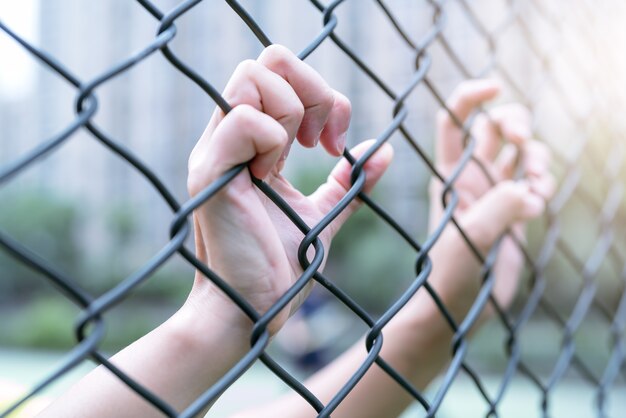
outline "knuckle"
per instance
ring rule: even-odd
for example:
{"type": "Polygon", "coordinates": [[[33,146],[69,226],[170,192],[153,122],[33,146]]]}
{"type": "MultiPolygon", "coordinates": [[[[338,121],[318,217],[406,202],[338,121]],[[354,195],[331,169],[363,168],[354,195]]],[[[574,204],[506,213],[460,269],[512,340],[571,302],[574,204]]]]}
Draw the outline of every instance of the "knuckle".
{"type": "Polygon", "coordinates": [[[289,139],[287,133],[277,121],[270,119],[270,117],[250,105],[245,104],[241,104],[232,109],[229,115],[240,130],[244,137],[252,138],[257,137],[260,130],[268,133],[267,138],[263,140],[271,146],[279,146],[286,145],[289,139]],[[273,123],[267,123],[268,120],[273,123]]]}
{"type": "Polygon", "coordinates": [[[290,140],[289,136],[286,130],[281,128],[282,129],[277,129],[275,137],[274,135],[271,137],[275,138],[276,145],[282,147],[286,146],[290,140]]]}
{"type": "Polygon", "coordinates": [[[448,124],[451,120],[449,113],[446,109],[442,108],[440,108],[437,112],[436,116],[437,122],[437,124],[442,125],[448,124]]]}
{"type": "Polygon", "coordinates": [[[280,66],[284,65],[290,61],[294,56],[293,52],[286,47],[278,44],[274,44],[265,48],[260,57],[261,60],[267,63],[270,63],[276,66],[280,66]]]}
{"type": "Polygon", "coordinates": [[[302,120],[304,116],[305,112],[305,108],[302,102],[298,99],[291,101],[287,107],[286,111],[288,117],[298,121],[298,122],[302,120]]]}
{"type": "Polygon", "coordinates": [[[197,169],[191,169],[190,167],[189,174],[187,180],[187,188],[190,195],[192,197],[196,196],[202,189],[203,184],[200,180],[200,178],[197,174],[197,169]]]}
{"type": "Polygon", "coordinates": [[[520,184],[512,180],[506,180],[501,182],[496,185],[496,191],[501,194],[503,198],[508,200],[513,206],[517,206],[523,204],[525,193],[524,187],[520,184]]]}
{"type": "Polygon", "coordinates": [[[465,80],[458,85],[450,96],[449,103],[457,103],[465,101],[472,91],[472,81],[465,80]]]}
{"type": "Polygon", "coordinates": [[[321,93],[321,105],[330,109],[334,106],[336,100],[336,96],[333,89],[329,86],[325,85],[322,92],[321,93]]]}
{"type": "Polygon", "coordinates": [[[250,105],[246,104],[239,104],[232,109],[226,117],[228,117],[232,120],[235,121],[239,128],[244,132],[250,132],[255,126],[260,113],[260,112],[250,105]]]}
{"type": "Polygon", "coordinates": [[[235,73],[245,76],[249,76],[255,73],[259,69],[260,64],[254,60],[250,59],[246,59],[238,64],[235,70],[235,73]]]}

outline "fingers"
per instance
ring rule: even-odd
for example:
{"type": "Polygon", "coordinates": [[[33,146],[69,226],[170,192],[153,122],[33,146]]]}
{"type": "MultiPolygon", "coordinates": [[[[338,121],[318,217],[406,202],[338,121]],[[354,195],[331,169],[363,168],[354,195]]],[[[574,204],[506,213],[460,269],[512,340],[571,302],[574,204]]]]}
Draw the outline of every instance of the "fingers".
{"type": "Polygon", "coordinates": [[[477,201],[467,212],[463,214],[461,222],[469,237],[482,251],[487,252],[499,236],[518,222],[525,221],[538,217],[544,212],[547,200],[551,198],[555,191],[555,181],[552,175],[546,170],[541,175],[530,177],[526,180],[517,182],[510,180],[506,180],[497,184],[477,201]]]}
{"type": "Polygon", "coordinates": [[[326,151],[335,156],[340,156],[343,154],[346,142],[347,131],[349,126],[351,111],[351,104],[347,97],[335,91],[335,100],[329,117],[321,134],[320,141],[326,151]]]}
{"type": "Polygon", "coordinates": [[[252,174],[259,178],[265,178],[278,162],[288,141],[287,133],[281,124],[270,116],[248,105],[241,105],[232,109],[215,129],[210,140],[201,147],[196,147],[192,153],[189,162],[188,188],[192,196],[198,193],[208,184],[229,169],[243,162],[250,161],[249,168],[252,174]]]}
{"type": "Polygon", "coordinates": [[[235,165],[251,161],[250,170],[255,177],[264,178],[274,169],[279,170],[293,140],[297,136],[299,141],[306,146],[315,146],[320,140],[329,154],[340,156],[345,146],[345,134],[348,128],[351,110],[350,104],[347,98],[331,89],[319,74],[284,47],[272,46],[265,49],[257,61],[247,60],[240,64],[227,84],[223,96],[233,109],[227,117],[220,109],[216,111],[190,157],[190,173],[194,172],[193,178],[202,178],[205,182],[213,180],[222,173],[235,165]]]}
{"type": "Polygon", "coordinates": [[[536,140],[529,140],[519,147],[510,143],[505,144],[494,162],[496,171],[501,179],[513,179],[519,164],[522,164],[524,176],[530,178],[542,176],[547,173],[551,160],[551,154],[549,148],[544,144],[536,140]]]}
{"type": "Polygon", "coordinates": [[[529,110],[522,105],[515,103],[500,106],[493,109],[484,114],[478,115],[471,130],[477,140],[475,153],[476,157],[486,162],[493,161],[499,153],[502,147],[503,140],[516,145],[521,146],[531,138],[531,127],[532,119],[529,110]]]}
{"type": "Polygon", "coordinates": [[[457,123],[463,123],[474,109],[484,102],[492,99],[496,97],[500,90],[499,84],[494,80],[469,80],[460,84],[450,97],[446,105],[450,112],[443,110],[439,111],[437,119],[437,130],[436,153],[438,161],[442,164],[453,164],[459,159],[463,151],[463,140],[462,129],[457,123]]]}
{"type": "MultiPolygon", "coordinates": [[[[554,194],[556,187],[555,179],[549,171],[551,156],[549,149],[545,144],[535,140],[528,140],[521,135],[515,140],[524,141],[519,145],[509,143],[505,144],[495,162],[496,167],[502,177],[509,180],[501,181],[474,203],[463,215],[463,223],[470,237],[481,250],[486,252],[500,235],[510,228],[514,228],[516,223],[537,217],[545,211],[545,204],[554,194]],[[521,163],[525,179],[516,182],[512,180],[517,167],[521,163]],[[522,158],[520,163],[518,155],[521,151],[522,158]]],[[[516,129],[522,134],[521,129],[515,127],[515,123],[510,123],[511,129],[509,133],[516,129]]],[[[501,118],[500,123],[506,124],[501,118]]]]}
{"type": "Polygon", "coordinates": [[[257,61],[247,60],[239,64],[235,70],[224,91],[223,98],[233,107],[245,104],[265,113],[270,116],[281,124],[290,138],[294,138],[303,119],[305,111],[303,103],[291,85],[281,77],[257,61]]]}
{"type": "Polygon", "coordinates": [[[489,79],[480,79],[478,80],[470,80],[463,82],[457,87],[448,100],[447,105],[448,108],[460,122],[464,122],[471,112],[477,107],[484,102],[493,99],[500,91],[500,86],[497,81],[489,79]]]}
{"type": "Polygon", "coordinates": [[[351,110],[350,104],[346,97],[331,89],[324,80],[315,70],[299,59],[290,51],[283,46],[274,45],[265,49],[259,57],[258,62],[265,66],[288,82],[304,105],[305,113],[297,133],[298,139],[304,146],[313,147],[321,139],[326,150],[333,155],[338,156],[343,152],[343,145],[336,143],[337,138],[346,132],[348,128],[351,110]]]}
{"type": "Polygon", "coordinates": [[[468,236],[481,252],[486,253],[496,240],[500,236],[510,227],[517,222],[535,218],[542,214],[545,208],[545,201],[543,197],[533,192],[529,184],[524,182],[516,182],[508,180],[499,183],[478,200],[462,217],[461,223],[468,236]]]}
{"type": "Polygon", "coordinates": [[[547,171],[551,160],[551,153],[547,145],[536,140],[532,140],[527,143],[524,149],[524,161],[525,171],[531,176],[541,176],[547,171]]]}
{"type": "Polygon", "coordinates": [[[501,179],[513,179],[515,175],[518,163],[520,149],[515,145],[511,143],[507,143],[502,148],[494,162],[495,170],[501,179]]]}
{"type": "MultiPolygon", "coordinates": [[[[340,201],[351,187],[351,181],[350,181],[352,166],[346,159],[342,159],[334,168],[328,178],[326,183],[319,187],[310,197],[316,204],[322,213],[326,214],[340,201]]],[[[386,143],[374,153],[364,165],[366,179],[363,191],[369,193],[382,176],[388,167],[393,157],[393,148],[386,143]]],[[[358,209],[360,202],[354,199],[346,208],[330,225],[325,232],[332,238],[340,228],[343,223],[358,209]]],[[[357,159],[366,152],[369,148],[375,144],[374,139],[360,143],[349,152],[357,159]]]]}
{"type": "Polygon", "coordinates": [[[524,152],[524,160],[523,162],[527,178],[532,191],[547,201],[554,195],[556,188],[556,181],[553,175],[549,172],[549,168],[551,160],[551,154],[547,145],[535,140],[527,142],[524,152]]]}

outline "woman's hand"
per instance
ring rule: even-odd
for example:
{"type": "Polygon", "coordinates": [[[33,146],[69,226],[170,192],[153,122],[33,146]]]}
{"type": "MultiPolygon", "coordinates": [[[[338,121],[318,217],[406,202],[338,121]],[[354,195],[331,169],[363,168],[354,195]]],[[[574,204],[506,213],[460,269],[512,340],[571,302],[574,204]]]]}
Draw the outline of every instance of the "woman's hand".
{"type": "MultiPolygon", "coordinates": [[[[476,140],[475,156],[484,164],[496,181],[492,186],[475,163],[467,165],[454,185],[461,198],[454,215],[484,257],[500,235],[511,228],[523,239],[523,227],[526,220],[539,216],[544,210],[544,200],[552,194],[553,180],[548,172],[549,154],[544,146],[530,139],[530,116],[526,110],[516,104],[493,109],[490,119],[478,116],[473,130],[476,140]],[[525,181],[513,181],[516,163],[515,146],[521,150],[525,181]]],[[[419,390],[424,389],[441,371],[450,358],[452,331],[430,296],[421,288],[407,304],[383,329],[384,341],[380,356],[419,390]]],[[[477,296],[481,283],[481,265],[454,225],[450,224],[430,252],[433,268],[428,280],[458,322],[463,319],[477,296]]],[[[399,416],[414,399],[377,365],[373,365],[333,413],[333,417],[350,417],[371,418],[399,416]]],[[[323,403],[330,401],[363,363],[367,355],[364,342],[360,341],[305,383],[323,403]]],[[[443,176],[448,177],[458,164],[464,149],[462,130],[442,111],[438,119],[437,166],[443,176]]],[[[496,279],[495,295],[503,305],[509,303],[515,292],[521,264],[520,254],[512,242],[505,240],[500,248],[495,269],[496,279]]],[[[449,107],[459,120],[464,121],[479,104],[495,97],[498,92],[498,85],[489,81],[470,81],[460,85],[449,101],[449,107]]],[[[267,417],[314,417],[316,413],[300,396],[291,393],[276,401],[238,414],[236,418],[267,417]]],[[[441,202],[442,185],[434,180],[431,188],[432,210],[431,225],[435,228],[443,213],[441,202]]]]}
{"type": "MultiPolygon", "coordinates": [[[[262,315],[303,273],[296,256],[303,235],[286,216],[252,184],[250,174],[264,180],[290,204],[308,225],[313,226],[343,197],[350,186],[351,165],[343,158],[324,184],[311,196],[303,196],[279,174],[294,138],[308,148],[320,142],[331,155],[342,155],[350,115],[350,105],[347,99],[330,88],[316,72],[283,47],[273,46],[264,50],[257,61],[246,61],[238,67],[222,95],[233,108],[226,116],[220,109],[216,111],[190,157],[188,184],[191,195],[196,195],[231,168],[243,163],[249,163],[248,167],[194,212],[197,257],[222,277],[262,315]]],[[[209,280],[197,273],[191,293],[185,305],[162,325],[116,354],[111,360],[118,368],[180,412],[221,379],[248,352],[252,321],[209,280]]],[[[51,405],[41,416],[140,417],[162,416],[162,414],[103,367],[98,367],[51,405]]],[[[370,190],[386,169],[392,157],[391,147],[386,146],[379,149],[364,166],[367,178],[364,191],[370,190]]],[[[326,253],[333,235],[358,204],[355,200],[320,236],[326,253]]],[[[275,333],[301,301],[302,296],[291,302],[270,325],[270,332],[275,333]]],[[[370,147],[365,142],[352,151],[356,158],[370,147]]]]}
{"type": "MultiPolygon", "coordinates": [[[[197,256],[224,279],[262,315],[276,300],[293,285],[302,272],[297,256],[298,248],[304,236],[298,229],[251,181],[250,174],[265,181],[286,200],[309,226],[313,226],[343,197],[350,185],[350,164],[342,159],[323,185],[310,196],[305,196],[293,187],[280,173],[292,143],[296,138],[304,147],[313,147],[320,143],[330,155],[339,156],[343,153],[350,116],[350,103],[345,97],[329,87],[319,74],[282,46],[271,46],[265,50],[256,61],[248,60],[238,66],[222,95],[233,108],[227,115],[217,109],[190,157],[188,183],[190,194],[194,196],[231,168],[241,163],[249,162],[249,166],[213,197],[200,206],[194,213],[197,256]]],[[[245,327],[250,327],[251,323],[234,303],[226,298],[211,282],[198,273],[188,302],[201,312],[208,309],[245,327]]],[[[392,157],[391,147],[383,146],[365,165],[367,180],[364,191],[370,190],[384,172],[392,157]]],[[[333,235],[359,204],[354,201],[320,236],[326,255],[333,235]]],[[[270,332],[276,332],[301,302],[305,295],[301,295],[289,304],[271,324],[270,332]]],[[[355,148],[352,154],[361,155],[369,146],[365,143],[355,148]]]]}
{"type": "MultiPolygon", "coordinates": [[[[541,215],[545,209],[545,202],[554,194],[555,182],[549,171],[550,151],[545,145],[531,138],[531,117],[529,111],[519,104],[507,104],[477,115],[470,130],[475,141],[474,158],[482,164],[493,180],[493,185],[475,160],[469,161],[453,185],[459,199],[454,215],[462,228],[484,258],[498,238],[507,231],[516,236],[519,241],[524,242],[526,222],[541,215]],[[521,179],[514,178],[517,170],[521,170],[521,179]]],[[[480,275],[481,264],[453,224],[449,223],[432,251],[433,271],[430,281],[458,321],[462,320],[474,301],[482,281],[480,275]]],[[[522,264],[522,253],[508,234],[501,243],[494,268],[495,282],[492,292],[496,300],[505,307],[510,304],[517,290],[522,264]]],[[[464,149],[464,133],[447,111],[441,110],[438,116],[436,148],[436,166],[444,178],[448,178],[460,162],[464,149]]],[[[447,106],[459,122],[465,123],[470,114],[483,103],[496,97],[499,92],[499,84],[491,80],[470,80],[459,85],[448,101],[447,106]]],[[[431,184],[431,231],[437,226],[443,215],[442,195],[444,188],[440,180],[434,179],[431,184]]]]}

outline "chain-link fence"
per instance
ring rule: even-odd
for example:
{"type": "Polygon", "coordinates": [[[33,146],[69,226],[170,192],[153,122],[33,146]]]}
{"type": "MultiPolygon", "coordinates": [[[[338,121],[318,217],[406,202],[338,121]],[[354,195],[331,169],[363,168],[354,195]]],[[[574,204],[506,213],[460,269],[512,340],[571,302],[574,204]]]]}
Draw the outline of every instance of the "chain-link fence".
{"type": "MultiPolygon", "coordinates": [[[[534,402],[523,402],[529,414],[548,416],[553,412],[551,404],[564,380],[575,379],[586,395],[576,400],[584,414],[620,416],[610,402],[623,397],[626,372],[624,337],[626,314],[623,184],[624,167],[620,88],[622,61],[613,45],[623,40],[619,19],[624,7],[616,2],[551,2],[505,0],[476,2],[462,0],[401,2],[370,1],[378,20],[360,29],[375,37],[385,31],[386,48],[403,51],[407,59],[394,64],[403,75],[392,80],[378,73],[380,63],[368,61],[367,46],[350,44],[363,33],[347,39],[341,28],[366,2],[338,0],[326,4],[315,0],[289,7],[291,13],[304,14],[319,21],[319,28],[297,55],[308,63],[321,48],[330,48],[378,94],[376,107],[359,104],[368,97],[353,98],[355,125],[362,118],[377,118],[385,126],[367,135],[376,137],[375,146],[357,160],[345,153],[352,166],[352,186],[343,200],[316,225],[308,225],[268,184],[254,179],[255,185],[301,230],[302,275],[269,311],[262,315],[188,249],[192,213],[244,170],[245,164],[233,168],[190,200],[180,201],[181,192],[165,185],[158,169],[145,164],[144,157],[94,121],[102,110],[97,91],[123,74],[140,69],[143,62],[161,54],[182,78],[187,78],[226,113],[232,108],[218,92],[219,88],[178,54],[175,39],[185,26],[185,18],[196,13],[201,0],[183,1],[167,11],[148,1],[140,0],[133,6],[150,16],[158,26],[157,35],[136,53],[110,62],[108,70],[90,78],[79,77],[68,65],[11,29],[10,21],[0,21],[0,29],[57,77],[72,86],[76,95],[73,121],[25,152],[1,161],[0,186],[6,187],[74,139],[81,130],[143,176],[171,209],[170,240],[142,266],[99,295],[86,291],[80,280],[61,271],[55,260],[42,257],[4,231],[0,231],[0,245],[5,253],[37,273],[40,284],[49,283],[82,310],[75,327],[77,342],[58,365],[1,413],[6,416],[79,365],[91,360],[104,366],[166,416],[194,416],[218,398],[258,360],[310,404],[319,416],[330,416],[369,369],[378,366],[418,403],[421,415],[435,416],[444,402],[455,402],[453,387],[457,380],[469,378],[474,397],[483,405],[482,416],[501,416],[506,399],[527,397],[532,391],[534,402]],[[154,276],[162,266],[179,256],[219,287],[255,323],[249,352],[221,379],[184,411],[178,411],[107,360],[101,348],[108,313],[154,276]],[[475,156],[472,120],[463,124],[446,104],[452,82],[441,82],[442,71],[455,81],[493,76],[501,80],[507,97],[528,107],[534,116],[534,135],[551,148],[558,187],[541,220],[533,226],[528,242],[509,234],[524,263],[521,295],[511,309],[501,307],[491,295],[500,240],[485,256],[466,235],[454,215],[459,199],[454,183],[468,167],[477,167],[491,181],[489,172],[475,156]],[[311,282],[315,282],[367,327],[365,361],[329,402],[323,403],[266,350],[271,339],[267,327],[274,317],[311,282]],[[321,271],[324,250],[319,237],[340,212],[358,198],[411,250],[415,274],[399,295],[379,316],[369,312],[331,276],[321,271]],[[427,290],[453,333],[448,365],[426,395],[380,356],[385,326],[421,288],[427,290]],[[425,210],[403,218],[398,204],[363,194],[364,166],[375,150],[392,140],[398,145],[401,186],[425,184],[425,180],[404,180],[413,165],[442,181],[445,210],[440,222],[419,240],[412,221],[427,218],[425,210]],[[482,266],[482,286],[466,317],[456,319],[428,282],[433,267],[429,255],[445,228],[454,225],[482,266]],[[452,174],[439,172],[431,155],[431,139],[411,120],[415,98],[444,109],[465,133],[465,149],[452,174]],[[502,360],[494,366],[497,383],[485,381],[483,366],[468,359],[475,343],[467,337],[487,305],[497,312],[487,344],[501,349],[502,360]],[[548,358],[537,359],[531,352],[534,345],[557,347],[548,358]],[[515,385],[522,380],[532,388],[524,392],[515,385]],[[537,336],[533,322],[549,330],[537,336]],[[414,26],[411,15],[428,23],[414,26]],[[306,259],[308,247],[314,247],[314,254],[306,259]]],[[[258,40],[264,46],[287,41],[270,36],[276,30],[257,4],[225,1],[231,9],[218,12],[236,14],[258,40]]],[[[227,38],[212,41],[235,50],[227,38]]],[[[11,200],[1,203],[11,211],[11,200]]]]}

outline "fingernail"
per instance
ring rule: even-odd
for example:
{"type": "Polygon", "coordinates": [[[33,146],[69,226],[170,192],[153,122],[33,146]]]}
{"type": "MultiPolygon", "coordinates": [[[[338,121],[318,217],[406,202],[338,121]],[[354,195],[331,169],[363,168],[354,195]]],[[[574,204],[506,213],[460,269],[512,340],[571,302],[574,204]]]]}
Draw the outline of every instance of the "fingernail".
{"type": "Polygon", "coordinates": [[[345,148],[347,133],[347,131],[338,136],[337,138],[336,145],[336,149],[338,153],[338,154],[342,155],[345,148]]]}

